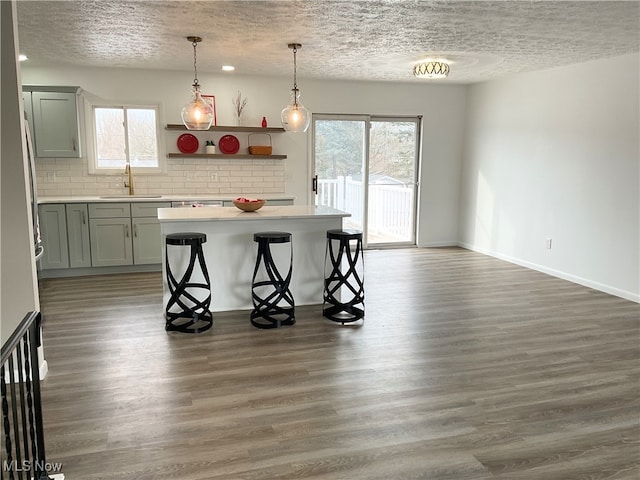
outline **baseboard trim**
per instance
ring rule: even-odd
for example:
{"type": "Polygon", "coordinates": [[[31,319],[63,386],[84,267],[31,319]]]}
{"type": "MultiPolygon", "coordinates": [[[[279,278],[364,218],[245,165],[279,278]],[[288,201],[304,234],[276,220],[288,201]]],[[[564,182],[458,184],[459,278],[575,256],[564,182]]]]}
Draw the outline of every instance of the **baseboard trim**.
{"type": "Polygon", "coordinates": [[[449,247],[456,247],[460,244],[456,241],[438,241],[436,242],[427,242],[423,245],[419,245],[420,248],[428,248],[449,247]]]}
{"type": "Polygon", "coordinates": [[[565,272],[514,257],[506,255],[469,244],[465,242],[459,242],[456,244],[460,247],[493,257],[556,277],[612,295],[640,304],[640,295],[629,291],[624,290],[605,284],[581,277],[565,272]]]}
{"type": "Polygon", "coordinates": [[[151,264],[131,265],[121,266],[99,267],[74,268],[62,269],[47,269],[38,271],[38,279],[55,278],[60,278],[80,276],[86,276],[110,274],[130,273],[151,272],[158,272],[162,271],[162,264],[151,264]]]}

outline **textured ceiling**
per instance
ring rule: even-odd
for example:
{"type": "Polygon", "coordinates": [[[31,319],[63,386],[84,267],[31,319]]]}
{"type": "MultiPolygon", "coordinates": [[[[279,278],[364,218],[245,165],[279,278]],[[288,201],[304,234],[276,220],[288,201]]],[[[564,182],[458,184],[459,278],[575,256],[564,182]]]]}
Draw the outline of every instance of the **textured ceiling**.
{"type": "Polygon", "coordinates": [[[640,13],[638,1],[508,1],[488,2],[401,0],[341,1],[337,0],[273,1],[18,1],[18,27],[21,52],[29,56],[30,65],[67,65],[180,70],[193,69],[193,50],[185,36],[198,35],[205,39],[198,47],[198,71],[219,72],[222,65],[229,64],[236,66],[235,75],[292,75],[292,54],[286,44],[293,42],[304,44],[298,53],[298,76],[305,78],[422,82],[411,75],[413,64],[421,59],[442,58],[451,61],[451,73],[444,83],[470,83],[498,78],[509,74],[543,69],[640,51],[640,13]]]}

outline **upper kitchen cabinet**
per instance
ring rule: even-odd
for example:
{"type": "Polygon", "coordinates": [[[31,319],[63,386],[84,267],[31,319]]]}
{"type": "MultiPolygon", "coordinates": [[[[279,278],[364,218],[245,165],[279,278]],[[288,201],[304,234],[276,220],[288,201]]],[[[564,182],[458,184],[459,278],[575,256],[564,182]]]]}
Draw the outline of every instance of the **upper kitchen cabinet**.
{"type": "Polygon", "coordinates": [[[77,158],[81,157],[80,134],[77,99],[79,87],[57,87],[23,86],[23,95],[27,119],[30,125],[34,144],[36,157],[50,157],[77,158]]]}

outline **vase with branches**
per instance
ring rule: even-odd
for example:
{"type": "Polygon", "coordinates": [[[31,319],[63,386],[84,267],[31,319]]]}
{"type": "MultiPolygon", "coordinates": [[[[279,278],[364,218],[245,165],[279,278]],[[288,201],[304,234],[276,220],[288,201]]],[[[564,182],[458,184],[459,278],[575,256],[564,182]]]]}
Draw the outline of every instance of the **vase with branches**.
{"type": "Polygon", "coordinates": [[[243,98],[241,93],[242,92],[238,91],[236,96],[232,100],[234,107],[234,113],[235,117],[236,125],[241,126],[241,120],[243,112],[248,100],[246,96],[243,98]]]}

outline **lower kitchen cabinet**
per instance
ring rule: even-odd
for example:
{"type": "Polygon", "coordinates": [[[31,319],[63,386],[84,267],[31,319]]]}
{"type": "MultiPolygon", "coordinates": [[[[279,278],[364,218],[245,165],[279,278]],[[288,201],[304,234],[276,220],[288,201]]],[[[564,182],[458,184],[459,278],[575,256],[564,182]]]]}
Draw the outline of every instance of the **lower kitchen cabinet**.
{"type": "Polygon", "coordinates": [[[157,218],[148,217],[146,218],[132,218],[133,234],[133,252],[134,264],[157,264],[162,262],[162,248],[160,224],[157,218]]]}
{"type": "Polygon", "coordinates": [[[133,231],[133,250],[134,264],[138,265],[145,264],[160,264],[162,261],[162,251],[163,247],[160,223],[157,217],[157,208],[171,208],[170,202],[149,202],[147,203],[136,203],[131,205],[131,211],[133,231]]]}
{"type": "Polygon", "coordinates": [[[131,236],[131,220],[128,216],[127,218],[90,218],[91,254],[92,266],[96,267],[103,266],[133,265],[133,250],[131,236]]]}
{"type": "Polygon", "coordinates": [[[144,203],[120,204],[116,203],[108,204],[90,204],[89,208],[91,239],[91,248],[92,266],[109,266],[132,265],[159,264],[162,260],[162,248],[160,224],[157,218],[157,208],[170,208],[170,202],[146,202],[144,203]]]}
{"type": "Polygon", "coordinates": [[[91,267],[91,253],[88,211],[87,204],[66,204],[66,214],[69,260],[69,264],[70,268],[91,267]]]}
{"type": "Polygon", "coordinates": [[[93,267],[133,265],[133,252],[131,236],[130,203],[96,203],[88,205],[90,224],[91,262],[93,267]]]}
{"type": "Polygon", "coordinates": [[[65,208],[65,204],[44,204],[39,206],[38,212],[39,220],[39,225],[42,242],[44,246],[44,253],[40,260],[40,269],[54,269],[69,268],[69,259],[67,227],[65,208]]]}

